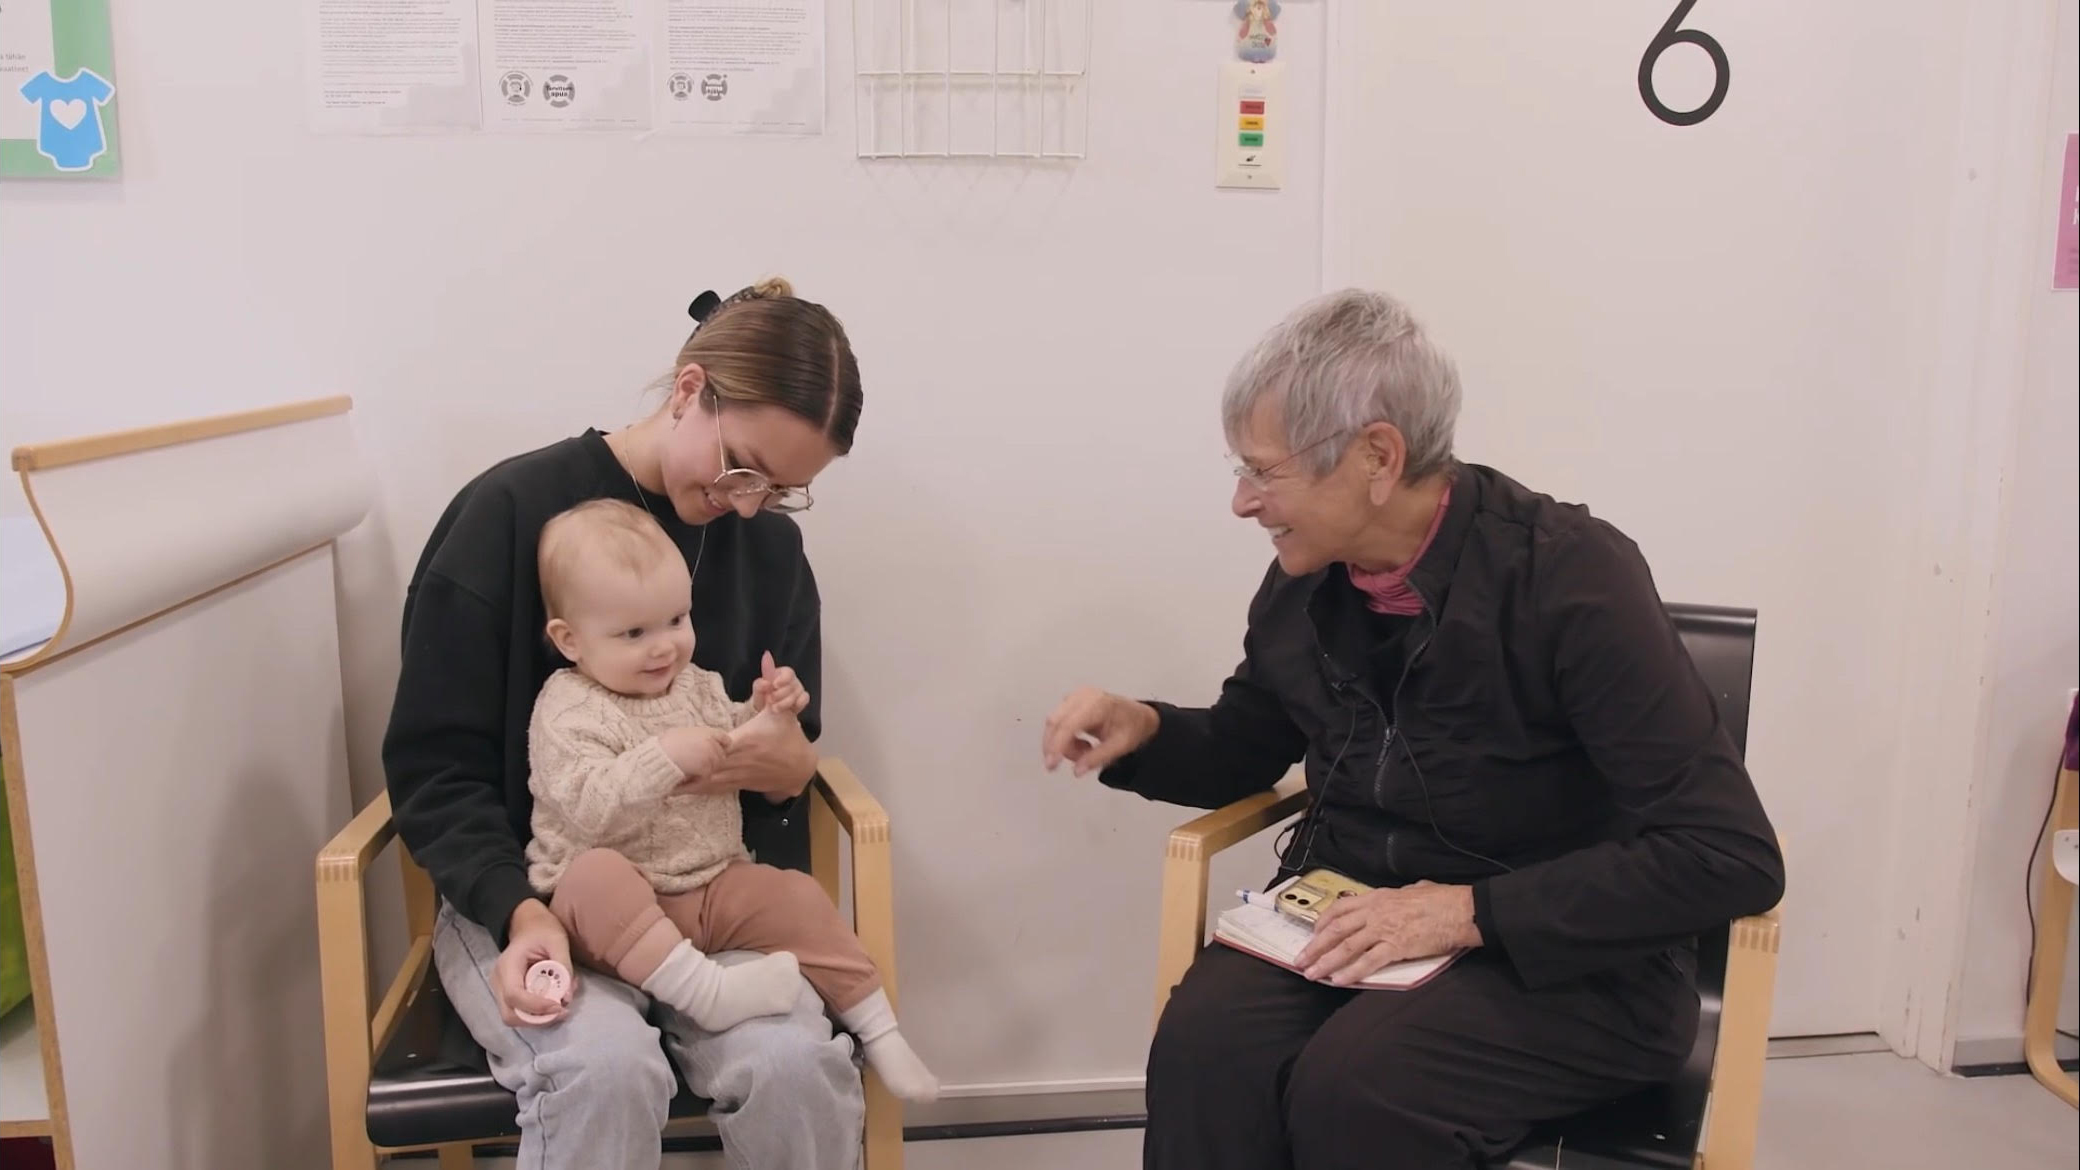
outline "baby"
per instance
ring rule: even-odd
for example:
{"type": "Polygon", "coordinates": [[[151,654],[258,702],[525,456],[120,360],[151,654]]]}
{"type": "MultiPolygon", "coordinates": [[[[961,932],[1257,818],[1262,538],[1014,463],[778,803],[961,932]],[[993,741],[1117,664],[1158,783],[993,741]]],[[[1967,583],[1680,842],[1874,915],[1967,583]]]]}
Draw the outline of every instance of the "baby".
{"type": "Polygon", "coordinates": [[[724,761],[736,730],[753,720],[794,720],[810,698],[792,669],[769,670],[748,703],[732,703],[719,676],[691,664],[690,575],[679,551],[652,515],[626,502],[600,498],[553,517],[542,533],[537,553],[550,641],[573,666],[549,677],[534,706],[529,738],[533,807],[528,878],[569,932],[573,956],[587,966],[620,977],[712,1032],[793,1008],[803,976],[863,1046],[866,1060],[898,1097],[919,1101],[935,1098],[939,1085],[902,1036],[877,970],[819,885],[806,874],[753,863],[744,847],[738,794],[690,791],[724,761]],[[726,967],[708,956],[726,950],[765,950],[757,960],[726,967]]]}

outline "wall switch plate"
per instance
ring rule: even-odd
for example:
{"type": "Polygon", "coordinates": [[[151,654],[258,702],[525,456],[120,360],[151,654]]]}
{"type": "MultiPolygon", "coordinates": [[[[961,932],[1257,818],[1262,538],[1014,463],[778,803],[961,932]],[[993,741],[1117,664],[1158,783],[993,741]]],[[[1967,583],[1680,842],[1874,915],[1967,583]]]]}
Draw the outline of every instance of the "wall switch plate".
{"type": "Polygon", "coordinates": [[[1254,63],[1234,59],[1221,65],[1216,114],[1217,188],[1280,189],[1283,179],[1285,137],[1289,134],[1283,90],[1283,62],[1254,63]]]}

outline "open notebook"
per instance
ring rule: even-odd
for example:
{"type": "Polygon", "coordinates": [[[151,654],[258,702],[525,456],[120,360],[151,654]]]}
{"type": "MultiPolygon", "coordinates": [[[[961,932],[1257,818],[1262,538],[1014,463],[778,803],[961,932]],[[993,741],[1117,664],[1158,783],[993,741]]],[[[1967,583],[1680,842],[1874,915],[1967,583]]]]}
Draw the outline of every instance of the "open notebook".
{"type": "MultiPolygon", "coordinates": [[[[1213,939],[1236,949],[1297,972],[1293,960],[1311,939],[1311,929],[1282,915],[1270,905],[1246,901],[1217,916],[1213,939]]],[[[1393,963],[1353,986],[1376,989],[1406,990],[1419,986],[1450,965],[1460,954],[1456,951],[1444,955],[1393,963]]],[[[1260,894],[1248,893],[1247,898],[1272,902],[1285,886],[1298,879],[1289,879],[1260,894]]]]}

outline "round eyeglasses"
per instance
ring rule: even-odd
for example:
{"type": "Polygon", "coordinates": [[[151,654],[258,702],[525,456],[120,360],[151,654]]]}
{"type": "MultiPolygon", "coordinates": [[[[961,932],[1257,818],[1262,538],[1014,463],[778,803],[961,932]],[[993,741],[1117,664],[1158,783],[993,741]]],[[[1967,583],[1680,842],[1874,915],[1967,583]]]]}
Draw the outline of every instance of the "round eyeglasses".
{"type": "Polygon", "coordinates": [[[759,509],[779,513],[799,513],[813,507],[813,497],[805,487],[775,485],[767,475],[752,469],[732,466],[722,431],[720,404],[713,406],[720,467],[724,468],[707,489],[712,497],[718,494],[734,508],[739,500],[757,498],[759,509]]]}

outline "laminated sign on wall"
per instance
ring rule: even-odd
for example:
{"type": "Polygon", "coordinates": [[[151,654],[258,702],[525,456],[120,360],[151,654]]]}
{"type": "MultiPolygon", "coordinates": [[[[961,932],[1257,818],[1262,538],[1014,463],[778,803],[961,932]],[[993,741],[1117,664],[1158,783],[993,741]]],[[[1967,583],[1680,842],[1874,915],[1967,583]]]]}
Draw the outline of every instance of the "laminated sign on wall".
{"type": "Polygon", "coordinates": [[[537,132],[687,130],[730,133],[821,134],[825,104],[823,4],[818,0],[385,0],[307,0],[311,124],[318,130],[369,133],[478,129],[537,132]]]}
{"type": "Polygon", "coordinates": [[[0,178],[105,177],[118,175],[115,90],[107,0],[0,0],[0,178]]]}

